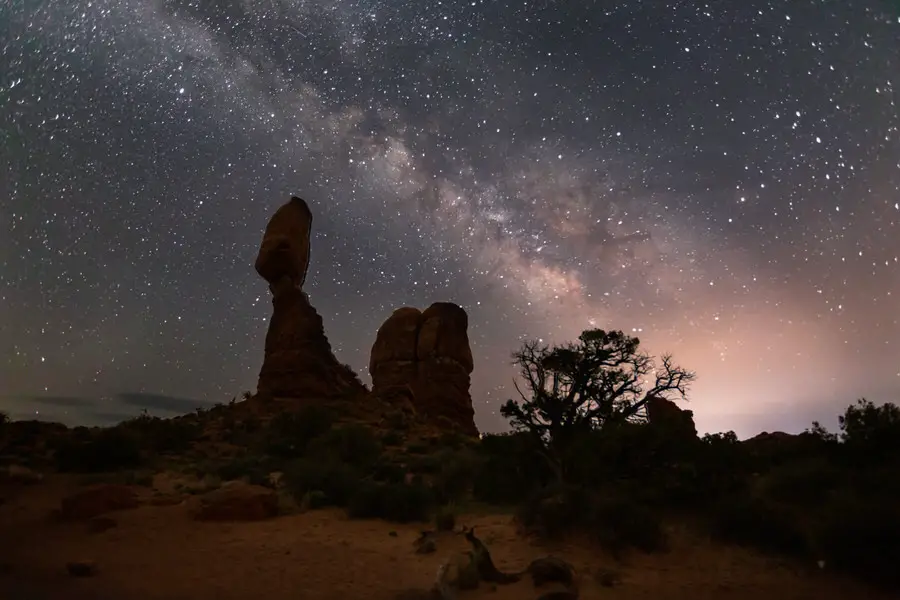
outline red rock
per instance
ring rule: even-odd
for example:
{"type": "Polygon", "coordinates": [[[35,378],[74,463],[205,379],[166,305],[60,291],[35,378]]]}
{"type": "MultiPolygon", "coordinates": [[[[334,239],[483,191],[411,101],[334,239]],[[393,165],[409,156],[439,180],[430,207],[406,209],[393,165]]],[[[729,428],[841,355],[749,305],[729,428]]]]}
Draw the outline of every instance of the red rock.
{"type": "Polygon", "coordinates": [[[39,483],[43,480],[43,475],[29,468],[19,465],[12,464],[8,466],[5,471],[0,472],[0,482],[5,482],[25,484],[29,485],[39,483]]]}
{"type": "Polygon", "coordinates": [[[319,398],[342,397],[363,392],[365,388],[354,373],[336,359],[325,333],[322,318],[309,302],[307,295],[298,288],[286,287],[277,291],[273,299],[274,309],[265,341],[265,355],[258,382],[258,393],[269,397],[302,398],[315,397],[319,398]]]}
{"type": "Polygon", "coordinates": [[[477,435],[471,398],[469,391],[473,360],[467,333],[468,317],[463,308],[451,303],[435,303],[423,312],[407,307],[396,310],[379,329],[370,357],[370,370],[373,380],[373,393],[386,401],[395,397],[408,396],[416,413],[435,423],[447,419],[466,434],[477,435]]]}
{"type": "Polygon", "coordinates": [[[265,487],[247,484],[239,481],[233,481],[225,484],[220,488],[196,498],[191,509],[191,515],[195,520],[206,521],[252,521],[263,520],[275,517],[278,513],[278,499],[275,491],[265,487]]]}
{"type": "Polygon", "coordinates": [[[389,318],[382,324],[377,333],[375,342],[371,350],[369,366],[370,373],[381,389],[386,389],[393,386],[405,386],[415,379],[418,335],[422,314],[417,308],[403,307],[395,310],[389,318]]]}
{"type": "Polygon", "coordinates": [[[437,359],[448,359],[460,365],[467,373],[471,373],[474,368],[473,359],[467,334],[468,322],[468,316],[464,309],[455,304],[447,302],[441,302],[433,304],[422,313],[417,343],[417,358],[419,362],[437,359]]]}
{"type": "Polygon", "coordinates": [[[268,281],[273,297],[273,311],[265,341],[265,355],[258,382],[258,394],[264,397],[301,398],[316,398],[343,397],[366,391],[355,373],[336,359],[324,331],[322,319],[302,290],[309,261],[309,245],[312,216],[307,204],[301,198],[293,197],[290,201],[278,209],[268,223],[255,265],[257,272],[268,281]]]}
{"type": "Polygon", "coordinates": [[[105,484],[83,490],[62,499],[59,515],[63,520],[80,520],[89,519],[109,512],[136,508],[139,504],[139,500],[135,491],[128,486],[116,484],[105,484]]]}
{"type": "Polygon", "coordinates": [[[283,277],[291,281],[293,286],[300,288],[304,284],[309,262],[310,250],[310,235],[312,220],[312,214],[306,203],[298,197],[294,196],[274,213],[267,225],[255,263],[255,270],[272,285],[277,284],[283,277]]]}

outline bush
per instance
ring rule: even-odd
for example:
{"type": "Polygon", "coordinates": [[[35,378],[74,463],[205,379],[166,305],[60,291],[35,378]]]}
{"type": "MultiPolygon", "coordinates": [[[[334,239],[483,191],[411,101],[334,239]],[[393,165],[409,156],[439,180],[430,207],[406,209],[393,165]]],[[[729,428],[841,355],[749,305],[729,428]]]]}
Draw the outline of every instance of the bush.
{"type": "Polygon", "coordinates": [[[456,514],[450,507],[444,506],[435,513],[434,521],[436,530],[440,532],[448,532],[453,531],[456,525],[456,514]]]}
{"type": "Polygon", "coordinates": [[[396,430],[391,430],[382,435],[381,442],[384,446],[401,446],[404,440],[404,437],[402,432],[396,430]]]}
{"type": "Polygon", "coordinates": [[[659,514],[647,507],[630,499],[595,496],[579,487],[553,486],[534,493],[517,510],[517,520],[531,531],[542,537],[552,539],[574,532],[586,532],[593,536],[606,548],[616,554],[632,548],[647,552],[664,551],[669,545],[659,514]]]}
{"type": "Polygon", "coordinates": [[[393,430],[402,432],[409,430],[411,418],[406,413],[401,410],[393,410],[386,415],[386,424],[393,430]]]}
{"type": "Polygon", "coordinates": [[[361,485],[359,473],[349,466],[344,464],[306,459],[299,459],[287,465],[282,476],[282,481],[286,490],[298,503],[302,503],[305,495],[311,492],[320,492],[324,494],[328,505],[345,507],[361,485]]]}
{"type": "Polygon", "coordinates": [[[301,456],[305,453],[310,442],[330,431],[334,420],[332,413],[324,407],[315,405],[304,408],[296,413],[280,413],[273,418],[264,432],[263,451],[268,454],[281,458],[296,458],[301,456]]]}
{"type": "Polygon", "coordinates": [[[724,433],[704,435],[697,444],[693,463],[697,469],[697,484],[700,494],[695,500],[698,505],[705,508],[722,497],[739,495],[747,488],[750,457],[733,431],[724,433]]]}
{"type": "Polygon", "coordinates": [[[840,487],[845,479],[842,471],[820,459],[816,459],[784,464],[772,470],[763,480],[763,492],[767,498],[779,502],[805,508],[809,508],[827,502],[831,492],[840,487]]]}
{"type": "Polygon", "coordinates": [[[590,508],[590,529],[604,547],[616,554],[633,548],[648,553],[666,551],[668,547],[668,539],[658,512],[629,499],[610,498],[599,501],[590,508]]]}
{"type": "Polygon", "coordinates": [[[435,443],[438,447],[458,450],[469,444],[469,438],[466,436],[456,431],[448,431],[441,434],[435,441],[435,443]]]}
{"type": "Polygon", "coordinates": [[[426,454],[430,451],[430,447],[427,443],[420,441],[408,443],[406,447],[406,452],[409,454],[417,454],[419,455],[426,454]]]}
{"type": "Polygon", "coordinates": [[[269,475],[273,470],[266,460],[262,457],[250,455],[241,456],[220,464],[213,469],[213,474],[224,481],[237,480],[244,480],[251,484],[272,487],[272,483],[270,479],[269,475]]]}
{"type": "Polygon", "coordinates": [[[894,589],[900,589],[900,571],[896,568],[900,560],[900,510],[895,503],[864,501],[858,497],[849,496],[835,502],[823,515],[814,527],[813,535],[820,558],[825,560],[827,567],[846,572],[871,583],[894,589]]]}
{"type": "Polygon", "coordinates": [[[878,407],[864,398],[851,405],[839,419],[840,427],[842,432],[840,436],[851,459],[858,464],[881,463],[895,461],[900,454],[900,408],[889,402],[878,407]]]}
{"type": "Polygon", "coordinates": [[[409,468],[411,472],[419,474],[427,474],[431,475],[439,472],[442,466],[439,455],[428,454],[413,457],[409,462],[409,468]]]}
{"type": "Polygon", "coordinates": [[[426,521],[434,501],[429,489],[422,485],[394,484],[381,484],[373,482],[363,482],[351,499],[347,511],[350,518],[380,518],[390,521],[404,523],[415,521],[426,521]]]}
{"type": "Polygon", "coordinates": [[[318,490],[314,490],[305,494],[300,505],[311,510],[315,510],[327,507],[329,504],[328,498],[324,492],[318,490]]]}
{"type": "Polygon", "coordinates": [[[474,475],[476,471],[478,458],[471,452],[464,450],[455,451],[449,450],[438,454],[438,469],[432,481],[432,487],[439,502],[443,503],[456,502],[466,497],[471,489],[474,475]]]}
{"type": "Polygon", "coordinates": [[[724,542],[753,547],[761,550],[791,555],[807,555],[809,550],[807,539],[793,515],[781,508],[755,497],[740,496],[723,500],[716,508],[712,520],[712,532],[714,537],[724,542]]]}
{"type": "Polygon", "coordinates": [[[515,505],[520,503],[523,498],[528,498],[548,484],[553,476],[547,465],[537,453],[537,444],[525,434],[500,434],[498,435],[485,435],[478,446],[476,454],[478,458],[473,475],[472,494],[476,500],[497,505],[515,505]]]}
{"type": "Polygon", "coordinates": [[[404,482],[406,475],[406,469],[393,461],[382,458],[372,467],[372,476],[375,481],[390,483],[400,483],[404,482]]]}
{"type": "Polygon", "coordinates": [[[331,460],[364,469],[370,468],[376,463],[382,452],[382,447],[372,430],[364,425],[353,424],[339,427],[328,431],[312,440],[308,447],[308,453],[315,456],[321,460],[331,460]]]}
{"type": "Polygon", "coordinates": [[[69,435],[54,440],[53,449],[57,469],[61,472],[72,472],[93,473],[114,471],[124,469],[135,468],[142,465],[143,459],[138,438],[134,434],[117,427],[97,431],[83,430],[87,433],[74,431],[69,435]]]}
{"type": "Polygon", "coordinates": [[[568,487],[559,485],[541,489],[532,493],[517,507],[516,518],[525,528],[543,538],[555,539],[584,526],[590,509],[590,498],[583,488],[568,487]]]}
{"type": "Polygon", "coordinates": [[[182,452],[190,448],[191,444],[198,439],[202,431],[202,426],[195,421],[184,419],[165,419],[151,416],[145,411],[139,416],[125,421],[116,427],[132,433],[137,437],[141,446],[152,452],[161,454],[182,452]]]}

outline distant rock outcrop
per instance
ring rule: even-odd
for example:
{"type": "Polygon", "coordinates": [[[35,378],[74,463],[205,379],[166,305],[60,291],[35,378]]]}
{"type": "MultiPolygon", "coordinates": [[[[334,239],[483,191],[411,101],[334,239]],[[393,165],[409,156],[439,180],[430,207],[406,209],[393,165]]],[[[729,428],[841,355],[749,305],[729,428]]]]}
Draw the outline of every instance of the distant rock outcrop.
{"type": "Polygon", "coordinates": [[[422,313],[417,308],[406,307],[395,310],[379,329],[371,352],[369,368],[373,381],[373,391],[377,396],[387,398],[398,396],[408,397],[417,413],[431,422],[442,418],[453,423],[467,434],[477,435],[469,387],[473,361],[467,333],[468,317],[464,309],[455,304],[442,302],[433,304],[422,313]]]}
{"type": "Polygon", "coordinates": [[[265,342],[265,355],[258,382],[258,393],[265,397],[302,398],[313,397],[337,397],[364,391],[363,385],[352,371],[336,359],[324,331],[322,318],[310,303],[307,295],[302,289],[309,262],[310,229],[312,220],[311,212],[305,202],[297,197],[292,197],[290,201],[278,209],[268,223],[255,265],[256,270],[268,283],[273,296],[273,312],[265,342]]]}
{"type": "Polygon", "coordinates": [[[774,432],[763,432],[751,438],[744,440],[742,444],[751,454],[767,463],[820,455],[827,450],[827,443],[811,433],[805,432],[797,434],[776,431],[774,432]]]}
{"type": "Polygon", "coordinates": [[[649,399],[646,405],[648,419],[651,425],[661,426],[681,437],[697,437],[697,432],[692,411],[679,408],[673,401],[655,396],[649,399]]]}

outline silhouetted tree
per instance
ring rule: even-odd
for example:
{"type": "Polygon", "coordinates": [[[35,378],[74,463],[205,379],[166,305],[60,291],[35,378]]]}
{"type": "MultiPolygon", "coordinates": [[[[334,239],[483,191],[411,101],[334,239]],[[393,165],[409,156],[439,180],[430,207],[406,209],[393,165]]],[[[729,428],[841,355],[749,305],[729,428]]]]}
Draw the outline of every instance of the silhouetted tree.
{"type": "Polygon", "coordinates": [[[640,340],[620,332],[594,329],[582,332],[577,342],[551,347],[536,341],[526,342],[513,356],[527,391],[516,385],[521,401],[509,400],[501,407],[501,414],[508,419],[514,430],[528,432],[540,440],[543,455],[559,478],[563,477],[563,457],[567,448],[582,434],[629,422],[646,420],[646,405],[651,398],[671,399],[685,396],[689,383],[695,378],[694,374],[675,365],[669,355],[663,356],[658,367],[653,358],[639,351],[640,340]]]}
{"type": "Polygon", "coordinates": [[[843,415],[838,417],[841,431],[840,439],[853,454],[861,458],[878,462],[882,461],[897,460],[900,455],[900,408],[890,402],[877,406],[862,397],[855,404],[848,407],[843,415]]]}

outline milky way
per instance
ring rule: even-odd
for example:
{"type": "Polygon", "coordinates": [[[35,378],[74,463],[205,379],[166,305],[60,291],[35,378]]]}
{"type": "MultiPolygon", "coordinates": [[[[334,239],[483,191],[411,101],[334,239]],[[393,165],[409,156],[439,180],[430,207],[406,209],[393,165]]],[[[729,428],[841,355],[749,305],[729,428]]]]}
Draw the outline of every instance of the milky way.
{"type": "Polygon", "coordinates": [[[767,1],[677,2],[498,2],[104,0],[61,2],[20,0],[0,5],[0,345],[0,406],[19,419],[33,414],[72,423],[107,423],[146,409],[164,415],[220,401],[255,387],[271,305],[265,284],[251,268],[266,219],[293,193],[307,199],[315,216],[308,290],[338,355],[368,378],[365,368],[378,325],[397,307],[453,300],[467,309],[476,364],[472,388],[478,426],[488,431],[504,428],[497,409],[511,389],[510,353],[528,338],[562,342],[593,326],[633,331],[653,354],[668,352],[699,375],[690,397],[700,430],[800,430],[816,417],[826,422],[861,395],[878,402],[900,398],[900,19],[890,2],[767,1]]]}

